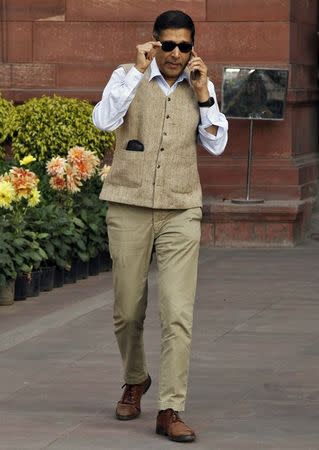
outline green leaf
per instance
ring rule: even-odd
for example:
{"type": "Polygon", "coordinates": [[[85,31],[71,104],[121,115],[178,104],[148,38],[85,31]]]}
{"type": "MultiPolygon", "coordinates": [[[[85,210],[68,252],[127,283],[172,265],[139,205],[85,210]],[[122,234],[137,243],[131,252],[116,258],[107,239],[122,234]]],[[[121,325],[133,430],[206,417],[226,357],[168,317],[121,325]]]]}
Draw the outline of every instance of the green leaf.
{"type": "Polygon", "coordinates": [[[85,251],[86,250],[86,246],[85,244],[82,240],[78,240],[77,243],[77,245],[80,249],[85,251]]]}
{"type": "Polygon", "coordinates": [[[19,266],[19,273],[29,273],[31,271],[31,267],[30,265],[22,264],[23,265],[19,266]]]}
{"type": "Polygon", "coordinates": [[[89,223],[89,227],[92,228],[90,229],[97,233],[99,230],[98,226],[94,223],[90,222],[92,223],[89,223]]]}
{"type": "Polygon", "coordinates": [[[83,221],[76,217],[73,220],[75,224],[81,228],[85,228],[85,223],[84,225],[83,221]]]}
{"type": "Polygon", "coordinates": [[[6,277],[2,274],[0,274],[0,286],[5,286],[6,284],[6,277]]]}
{"type": "Polygon", "coordinates": [[[90,257],[89,253],[85,252],[79,252],[77,253],[79,257],[83,262],[87,262],[88,261],[90,257]]]}
{"type": "Polygon", "coordinates": [[[49,234],[47,233],[39,233],[38,235],[38,239],[43,240],[41,239],[45,239],[49,237],[49,234]]]}

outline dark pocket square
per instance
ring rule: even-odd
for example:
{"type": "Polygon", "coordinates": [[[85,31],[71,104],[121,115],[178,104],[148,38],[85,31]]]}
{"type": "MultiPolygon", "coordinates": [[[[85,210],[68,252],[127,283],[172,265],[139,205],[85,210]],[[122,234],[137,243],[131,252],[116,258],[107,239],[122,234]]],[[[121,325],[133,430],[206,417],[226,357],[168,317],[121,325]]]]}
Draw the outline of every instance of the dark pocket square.
{"type": "Polygon", "coordinates": [[[130,140],[127,145],[126,150],[133,151],[144,151],[144,144],[137,140],[130,140]]]}

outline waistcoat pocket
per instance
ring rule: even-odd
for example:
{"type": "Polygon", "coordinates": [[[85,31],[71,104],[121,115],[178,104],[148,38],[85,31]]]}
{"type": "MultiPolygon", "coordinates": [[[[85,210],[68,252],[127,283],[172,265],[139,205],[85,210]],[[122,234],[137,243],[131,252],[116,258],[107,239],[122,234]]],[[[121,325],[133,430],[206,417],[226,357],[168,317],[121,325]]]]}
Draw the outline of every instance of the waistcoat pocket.
{"type": "Polygon", "coordinates": [[[141,152],[132,152],[125,150],[120,150],[118,154],[114,157],[111,170],[107,178],[108,182],[113,185],[129,187],[133,188],[140,187],[142,183],[142,172],[144,161],[144,154],[141,152]]]}
{"type": "Polygon", "coordinates": [[[171,191],[175,193],[186,194],[194,192],[197,188],[199,183],[200,183],[199,178],[196,158],[192,157],[180,157],[177,165],[174,164],[174,170],[172,173],[170,181],[170,187],[171,191]]]}

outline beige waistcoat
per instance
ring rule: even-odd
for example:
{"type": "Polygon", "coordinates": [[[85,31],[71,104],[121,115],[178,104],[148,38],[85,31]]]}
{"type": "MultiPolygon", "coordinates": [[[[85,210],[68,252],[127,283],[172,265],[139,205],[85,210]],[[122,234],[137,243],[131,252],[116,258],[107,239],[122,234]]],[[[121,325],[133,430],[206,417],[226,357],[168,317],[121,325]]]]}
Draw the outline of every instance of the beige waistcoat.
{"type": "MultiPolygon", "coordinates": [[[[168,96],[163,93],[155,79],[149,81],[149,68],[145,73],[134,98],[124,118],[124,122],[116,131],[116,147],[112,167],[105,181],[100,195],[100,199],[121,203],[157,209],[185,209],[202,206],[202,195],[197,166],[197,157],[196,146],[197,130],[200,118],[198,104],[193,90],[186,79],[179,84],[174,92],[168,96]],[[134,139],[144,143],[144,151],[134,151],[126,150],[127,142],[134,139]]],[[[129,69],[131,65],[125,65],[125,70],[129,69]]]]}

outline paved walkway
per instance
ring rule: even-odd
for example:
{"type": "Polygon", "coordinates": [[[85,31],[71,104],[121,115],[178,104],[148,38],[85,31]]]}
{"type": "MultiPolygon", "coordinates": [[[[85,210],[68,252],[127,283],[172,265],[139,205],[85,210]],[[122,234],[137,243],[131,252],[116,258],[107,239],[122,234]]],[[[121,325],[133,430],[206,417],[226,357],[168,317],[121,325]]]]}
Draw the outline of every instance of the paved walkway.
{"type": "MultiPolygon", "coordinates": [[[[194,334],[189,391],[188,407],[184,417],[197,431],[198,439],[191,448],[212,450],[319,450],[319,241],[311,240],[304,245],[293,249],[205,249],[201,250],[198,295],[195,311],[194,334]]],[[[112,329],[112,306],[111,273],[105,273],[16,304],[0,308],[0,450],[110,450],[139,449],[156,450],[185,448],[185,444],[174,443],[154,433],[157,391],[160,331],[157,310],[155,270],[151,273],[149,309],[146,324],[146,348],[153,385],[143,400],[143,412],[140,418],[129,423],[116,421],[113,416],[114,406],[119,397],[122,382],[120,362],[112,329]]]]}

